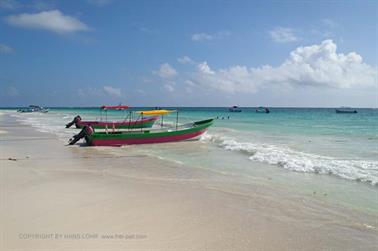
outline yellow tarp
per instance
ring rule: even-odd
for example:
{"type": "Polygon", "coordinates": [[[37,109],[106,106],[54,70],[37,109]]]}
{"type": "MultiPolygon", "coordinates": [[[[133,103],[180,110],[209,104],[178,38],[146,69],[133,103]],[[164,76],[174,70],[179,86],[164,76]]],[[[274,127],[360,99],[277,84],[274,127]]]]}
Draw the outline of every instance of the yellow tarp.
{"type": "Polygon", "coordinates": [[[151,110],[147,111],[138,111],[137,113],[144,115],[165,115],[169,113],[176,112],[176,110],[151,110]]]}

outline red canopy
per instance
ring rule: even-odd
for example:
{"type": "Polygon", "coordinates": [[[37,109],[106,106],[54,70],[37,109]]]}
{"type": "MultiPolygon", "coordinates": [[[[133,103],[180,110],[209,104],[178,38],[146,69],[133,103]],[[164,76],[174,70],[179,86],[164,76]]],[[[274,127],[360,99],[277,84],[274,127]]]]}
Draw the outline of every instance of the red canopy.
{"type": "Polygon", "coordinates": [[[102,106],[99,108],[104,109],[113,109],[120,110],[127,109],[130,107],[126,105],[119,105],[117,106],[102,106]]]}

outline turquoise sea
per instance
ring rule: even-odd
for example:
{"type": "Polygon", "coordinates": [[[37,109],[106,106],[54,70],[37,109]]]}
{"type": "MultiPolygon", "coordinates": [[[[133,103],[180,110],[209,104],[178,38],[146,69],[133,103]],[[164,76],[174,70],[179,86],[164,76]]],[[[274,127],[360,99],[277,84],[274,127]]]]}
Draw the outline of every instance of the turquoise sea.
{"type": "MultiPolygon", "coordinates": [[[[378,213],[378,109],[359,108],[357,114],[337,114],[334,108],[270,108],[270,114],[256,113],[254,107],[242,108],[242,113],[230,113],[226,107],[209,108],[205,107],[179,107],[179,122],[182,123],[209,118],[215,118],[214,126],[197,141],[150,145],[124,146],[122,150],[139,152],[170,161],[195,168],[201,168],[223,173],[225,177],[243,183],[266,182],[305,193],[325,194],[328,198],[359,208],[359,206],[378,213]]],[[[99,108],[50,108],[49,113],[17,113],[13,110],[18,120],[31,125],[41,131],[53,133],[65,143],[74,134],[79,132],[75,129],[65,129],[64,125],[72,120],[74,116],[79,115],[85,120],[101,119],[99,108]]],[[[129,113],[120,111],[108,111],[107,120],[122,120],[129,113]]],[[[176,121],[176,113],[164,117],[164,123],[168,125],[176,121]]],[[[143,110],[149,108],[133,108],[129,111],[143,110]]]]}

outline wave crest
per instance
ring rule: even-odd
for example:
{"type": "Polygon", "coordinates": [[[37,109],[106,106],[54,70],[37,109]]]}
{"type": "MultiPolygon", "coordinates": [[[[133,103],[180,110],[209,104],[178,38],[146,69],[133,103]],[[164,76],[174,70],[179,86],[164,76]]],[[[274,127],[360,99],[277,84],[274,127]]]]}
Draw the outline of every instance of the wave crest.
{"type": "Polygon", "coordinates": [[[349,180],[355,180],[369,183],[373,185],[378,185],[378,161],[352,160],[337,159],[335,158],[302,152],[293,150],[288,147],[265,144],[246,142],[239,142],[233,138],[207,133],[201,137],[201,141],[211,142],[224,149],[230,151],[236,151],[248,155],[250,160],[279,166],[288,170],[299,172],[308,172],[322,174],[330,174],[349,180]]]}

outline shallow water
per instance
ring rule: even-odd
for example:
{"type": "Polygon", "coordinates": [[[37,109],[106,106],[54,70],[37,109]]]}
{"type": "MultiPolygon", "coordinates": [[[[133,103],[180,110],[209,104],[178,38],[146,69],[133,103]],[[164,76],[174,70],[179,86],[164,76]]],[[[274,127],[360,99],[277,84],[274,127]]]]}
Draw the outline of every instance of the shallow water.
{"type": "MultiPolygon", "coordinates": [[[[261,114],[254,112],[256,108],[244,108],[242,113],[229,113],[227,108],[179,108],[180,123],[209,118],[216,118],[214,125],[199,141],[152,145],[124,146],[122,150],[139,152],[184,165],[221,172],[231,179],[245,183],[273,181],[278,185],[296,191],[321,197],[325,200],[335,200],[355,208],[362,208],[371,211],[378,212],[378,109],[358,109],[358,114],[336,114],[334,109],[308,108],[272,108],[270,114],[261,114]]],[[[55,108],[44,114],[35,113],[27,114],[14,113],[18,120],[31,125],[44,132],[52,132],[65,142],[77,131],[73,129],[65,129],[64,125],[79,113],[83,119],[101,119],[100,112],[95,108],[55,108]]],[[[107,115],[108,120],[121,120],[127,116],[127,112],[111,111],[107,115]]],[[[164,123],[171,124],[175,123],[176,115],[172,114],[164,117],[164,123]]]]}

